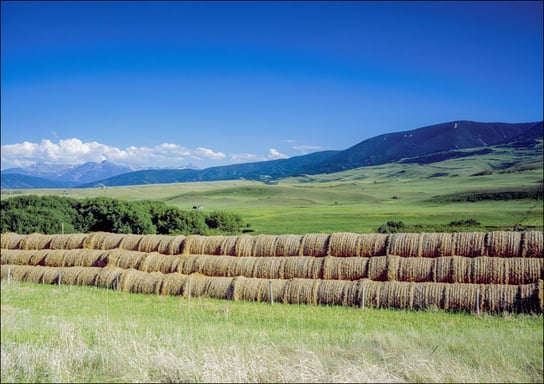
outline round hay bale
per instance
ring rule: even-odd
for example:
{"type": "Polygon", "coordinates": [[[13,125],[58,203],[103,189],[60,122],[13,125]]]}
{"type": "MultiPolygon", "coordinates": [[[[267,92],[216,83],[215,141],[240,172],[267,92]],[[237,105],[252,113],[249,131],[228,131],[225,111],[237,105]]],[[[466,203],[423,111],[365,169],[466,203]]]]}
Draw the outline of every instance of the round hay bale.
{"type": "Polygon", "coordinates": [[[398,269],[396,277],[398,281],[409,282],[433,282],[433,266],[435,263],[435,259],[427,258],[421,257],[423,258],[398,258],[398,269]]]}
{"type": "Polygon", "coordinates": [[[62,267],[63,265],[63,261],[65,254],[68,250],[49,250],[51,251],[42,252],[45,253],[44,266],[51,267],[62,267]]]}
{"type": "Polygon", "coordinates": [[[305,278],[312,275],[312,269],[313,265],[312,260],[315,259],[311,256],[300,256],[296,257],[291,257],[287,258],[283,264],[283,278],[286,279],[301,278],[305,278]]]}
{"type": "Polygon", "coordinates": [[[13,250],[9,249],[3,249],[0,253],[0,263],[3,265],[30,265],[30,261],[33,255],[36,251],[13,250]]]}
{"type": "Polygon", "coordinates": [[[302,235],[279,235],[276,240],[276,256],[297,256],[301,254],[302,235]]]}
{"type": "Polygon", "coordinates": [[[102,268],[96,279],[96,285],[100,287],[107,288],[114,288],[116,284],[118,279],[120,279],[123,272],[125,272],[125,269],[112,267],[106,267],[102,268]]]}
{"type": "Polygon", "coordinates": [[[179,255],[183,254],[185,245],[186,236],[182,235],[178,235],[173,237],[169,243],[168,252],[171,255],[179,255]]]}
{"type": "Polygon", "coordinates": [[[97,245],[98,239],[102,236],[102,232],[94,232],[87,235],[84,240],[83,247],[87,249],[97,249],[97,245]]]}
{"type": "Polygon", "coordinates": [[[42,277],[45,271],[46,267],[40,266],[30,266],[28,271],[26,275],[25,276],[25,280],[23,281],[27,281],[33,283],[40,284],[42,281],[42,277]]]}
{"type": "Polygon", "coordinates": [[[129,269],[125,271],[120,275],[119,290],[126,292],[135,293],[142,293],[142,289],[139,287],[142,281],[145,273],[134,269],[129,269]]]}
{"type": "Polygon", "coordinates": [[[3,280],[7,279],[8,275],[8,270],[10,275],[10,279],[14,281],[28,281],[27,276],[30,271],[32,267],[25,265],[11,265],[7,264],[5,265],[1,265],[1,279],[3,280]]]}
{"type": "Polygon", "coordinates": [[[179,262],[179,258],[175,256],[171,255],[165,255],[157,252],[153,252],[146,255],[138,269],[144,272],[160,272],[164,274],[172,273],[176,271],[179,262]]]}
{"type": "Polygon", "coordinates": [[[357,280],[368,277],[368,268],[369,258],[363,257],[352,257],[342,256],[340,257],[328,256],[323,258],[322,273],[322,278],[328,280],[346,280],[350,281],[357,280]]]}
{"type": "Polygon", "coordinates": [[[26,238],[26,235],[22,235],[14,233],[6,233],[1,235],[2,239],[2,249],[10,249],[14,250],[18,249],[22,249],[21,246],[22,241],[26,238]]]}
{"type": "Polygon", "coordinates": [[[222,245],[225,240],[225,236],[208,236],[204,238],[202,246],[201,253],[208,255],[222,255],[222,245]]]}
{"type": "Polygon", "coordinates": [[[330,235],[329,244],[329,255],[337,257],[353,257],[359,255],[359,235],[354,233],[334,233],[330,235]]]}
{"type": "Polygon", "coordinates": [[[187,254],[191,255],[198,254],[204,254],[203,250],[204,248],[204,244],[206,240],[206,236],[196,235],[190,235],[185,238],[184,245],[183,254],[187,254]]]}
{"type": "Polygon", "coordinates": [[[269,257],[276,256],[276,243],[278,236],[274,235],[259,235],[255,237],[254,256],[269,257]]]}
{"type": "Polygon", "coordinates": [[[423,233],[421,241],[421,257],[437,257],[454,255],[455,251],[453,238],[453,234],[449,233],[423,233]]]}
{"type": "Polygon", "coordinates": [[[272,256],[274,257],[258,257],[254,267],[254,277],[262,279],[280,279],[281,275],[282,261],[285,258],[279,257],[272,256]]]}
{"type": "Polygon", "coordinates": [[[160,237],[158,239],[158,244],[156,252],[166,255],[171,255],[171,244],[175,239],[175,237],[167,235],[155,235],[160,237]]]}
{"type": "Polygon", "coordinates": [[[487,255],[491,256],[506,257],[520,257],[522,248],[521,247],[521,232],[506,232],[498,231],[488,233],[486,240],[487,255]]]}
{"type": "Polygon", "coordinates": [[[389,235],[387,251],[387,255],[395,255],[403,257],[418,257],[422,256],[422,244],[423,234],[417,233],[394,233],[389,235]]]}
{"type": "Polygon", "coordinates": [[[45,266],[47,267],[40,267],[44,269],[40,283],[45,284],[58,284],[59,278],[60,273],[61,275],[61,269],[59,268],[53,267],[49,267],[45,266]]]}
{"type": "Polygon", "coordinates": [[[388,260],[387,256],[378,256],[369,258],[368,265],[368,279],[375,281],[387,281],[388,277],[388,260]]]}
{"type": "Polygon", "coordinates": [[[231,278],[233,277],[208,277],[205,282],[203,290],[201,294],[203,296],[213,298],[229,300],[233,300],[234,279],[239,279],[242,277],[231,278]]]}
{"type": "Polygon", "coordinates": [[[141,269],[141,266],[147,256],[147,254],[143,252],[132,251],[128,251],[120,249],[116,249],[114,250],[110,250],[108,254],[108,259],[107,268],[116,267],[124,269],[141,269]]]}
{"type": "Polygon", "coordinates": [[[227,276],[240,276],[253,277],[253,271],[258,260],[258,258],[252,257],[236,257],[229,265],[227,271],[227,276]]]}
{"type": "Polygon", "coordinates": [[[119,248],[130,251],[138,251],[139,247],[139,243],[141,242],[145,235],[133,234],[125,234],[119,245],[119,248]]]}
{"type": "Polygon", "coordinates": [[[22,240],[19,245],[20,249],[29,250],[35,250],[48,249],[52,240],[52,235],[46,235],[38,233],[33,233],[25,236],[22,240]]]}
{"type": "Polygon", "coordinates": [[[321,257],[325,257],[328,253],[330,234],[307,234],[303,235],[302,242],[302,255],[306,256],[321,257]]]}
{"type": "Polygon", "coordinates": [[[230,266],[236,262],[237,258],[232,256],[205,256],[201,259],[203,260],[202,266],[199,270],[199,272],[209,276],[226,277],[230,276],[229,271],[230,266]]]}
{"type": "Polygon", "coordinates": [[[540,231],[529,231],[521,233],[521,257],[543,258],[544,248],[544,232],[540,231]]]}
{"type": "Polygon", "coordinates": [[[161,294],[166,295],[170,295],[175,296],[183,294],[183,288],[187,280],[188,276],[177,273],[170,273],[165,275],[164,274],[163,283],[161,289],[161,294]]]}
{"type": "Polygon", "coordinates": [[[360,234],[358,242],[359,251],[357,255],[363,257],[384,256],[387,254],[387,250],[389,238],[389,234],[360,234]]]}
{"type": "Polygon", "coordinates": [[[198,255],[182,255],[179,260],[176,271],[181,274],[189,275],[198,271],[198,267],[201,263],[198,260],[204,256],[198,255]]]}
{"type": "Polygon", "coordinates": [[[146,294],[160,294],[162,286],[162,283],[164,275],[159,272],[151,272],[149,273],[145,273],[141,275],[139,287],[141,293],[146,294]]]}
{"type": "Polygon", "coordinates": [[[102,268],[98,267],[85,267],[77,276],[76,283],[77,285],[88,286],[92,286],[96,285],[96,281],[100,272],[102,271],[102,268]]]}
{"type": "Polygon", "coordinates": [[[317,304],[324,305],[343,305],[345,292],[346,288],[349,284],[349,281],[337,280],[321,280],[318,286],[317,295],[317,304]]]}
{"type": "Polygon", "coordinates": [[[282,299],[284,303],[295,304],[312,304],[317,305],[318,294],[319,286],[321,280],[306,279],[296,279],[296,278],[288,281],[284,288],[283,292],[282,299]]]}
{"type": "Polygon", "coordinates": [[[447,284],[439,283],[434,283],[427,282],[423,283],[413,283],[413,308],[417,310],[426,309],[438,309],[443,308],[444,294],[444,289],[447,284]]]}
{"type": "Polygon", "coordinates": [[[143,239],[140,242],[138,251],[140,252],[149,253],[154,252],[158,252],[165,246],[160,244],[164,239],[165,235],[145,235],[143,239]]]}
{"type": "Polygon", "coordinates": [[[63,267],[61,270],[61,284],[70,285],[77,285],[77,279],[78,275],[86,268],[80,267],[63,267]]]}
{"type": "Polygon", "coordinates": [[[394,281],[398,280],[397,275],[398,277],[399,263],[401,258],[400,256],[392,255],[388,255],[387,257],[386,255],[387,265],[387,281],[394,281]]]}
{"type": "Polygon", "coordinates": [[[486,240],[487,234],[482,232],[460,232],[453,234],[453,241],[455,246],[455,250],[454,254],[460,256],[471,257],[486,256],[486,240]]]}
{"type": "Polygon", "coordinates": [[[223,243],[222,241],[220,252],[221,255],[236,256],[236,243],[239,237],[235,236],[224,236],[223,243]]]}
{"type": "Polygon", "coordinates": [[[253,256],[254,254],[255,237],[254,236],[246,235],[240,235],[242,236],[238,236],[238,238],[236,242],[235,249],[236,256],[253,256]]]}
{"type": "MultiPolygon", "coordinates": [[[[354,297],[353,300],[354,305],[361,305],[361,303],[364,299],[364,306],[366,307],[380,308],[380,291],[383,283],[366,279],[361,279],[360,282],[360,292],[358,297],[354,297]]],[[[370,258],[371,261],[374,258],[370,258]]]]}

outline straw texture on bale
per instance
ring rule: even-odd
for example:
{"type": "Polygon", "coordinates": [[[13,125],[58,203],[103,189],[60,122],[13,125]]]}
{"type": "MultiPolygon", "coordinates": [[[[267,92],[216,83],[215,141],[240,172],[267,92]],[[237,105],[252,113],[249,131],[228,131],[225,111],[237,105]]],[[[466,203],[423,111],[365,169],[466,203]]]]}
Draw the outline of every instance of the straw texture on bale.
{"type": "Polygon", "coordinates": [[[396,280],[406,282],[423,282],[432,281],[433,273],[433,265],[436,259],[426,258],[400,258],[397,260],[398,264],[398,268],[396,276],[396,280]]]}
{"type": "Polygon", "coordinates": [[[14,233],[5,233],[1,235],[2,241],[2,249],[11,249],[15,250],[17,249],[21,249],[20,245],[22,241],[26,238],[26,235],[22,235],[14,233]]]}
{"type": "Polygon", "coordinates": [[[172,255],[166,255],[156,252],[151,252],[153,253],[146,254],[142,263],[138,268],[139,269],[145,272],[160,272],[166,274],[171,273],[176,271],[180,260],[180,258],[176,256],[172,255]]]}
{"type": "Polygon", "coordinates": [[[533,257],[542,258],[544,250],[544,232],[540,231],[528,231],[526,232],[522,232],[521,237],[521,257],[533,257]]]}
{"type": "Polygon", "coordinates": [[[41,252],[39,251],[29,251],[6,249],[2,249],[0,253],[0,263],[3,265],[31,265],[31,260],[34,252],[41,252]]]}
{"type": "Polygon", "coordinates": [[[487,250],[486,255],[492,256],[505,257],[521,257],[521,232],[488,232],[486,239],[486,246],[487,250]]]}
{"type": "Polygon", "coordinates": [[[332,256],[341,257],[353,257],[358,256],[362,257],[385,256],[386,254],[388,235],[386,234],[366,234],[344,233],[333,233],[330,238],[329,243],[329,249],[328,254],[332,256]]]}
{"type": "Polygon", "coordinates": [[[421,257],[437,257],[454,255],[454,246],[453,235],[449,233],[421,233],[421,257]]]}
{"type": "Polygon", "coordinates": [[[236,256],[252,256],[253,254],[253,250],[256,238],[254,236],[246,235],[240,235],[242,236],[238,236],[238,238],[236,242],[235,247],[236,256]]]}
{"type": "Polygon", "coordinates": [[[184,295],[184,290],[186,286],[186,282],[188,278],[188,276],[177,273],[170,273],[164,275],[161,290],[161,294],[166,295],[180,295],[180,296],[184,295]]]}
{"type": "Polygon", "coordinates": [[[471,257],[484,256],[486,255],[486,233],[480,232],[462,232],[458,233],[453,233],[453,241],[455,245],[455,250],[454,255],[461,256],[471,257]]]}
{"type": "Polygon", "coordinates": [[[96,285],[100,287],[109,288],[115,288],[116,281],[121,277],[122,273],[126,271],[125,269],[121,268],[110,267],[106,267],[101,269],[96,279],[96,285]]]}
{"type": "Polygon", "coordinates": [[[283,302],[291,304],[313,304],[317,306],[319,286],[322,280],[316,279],[290,279],[284,287],[283,296],[283,302]]]}
{"type": "Polygon", "coordinates": [[[202,246],[199,253],[209,255],[222,255],[222,245],[225,240],[227,236],[208,236],[203,238],[202,246]]]}
{"type": "Polygon", "coordinates": [[[7,279],[8,275],[8,270],[10,274],[10,279],[17,281],[27,281],[27,275],[31,270],[32,267],[28,266],[18,265],[13,265],[5,264],[1,266],[1,280],[7,279]]]}
{"type": "Polygon", "coordinates": [[[301,249],[302,255],[306,256],[321,257],[326,256],[328,252],[330,234],[307,234],[303,236],[301,249]]]}
{"type": "Polygon", "coordinates": [[[323,267],[322,278],[328,280],[347,280],[352,281],[368,277],[368,268],[369,258],[365,257],[352,257],[344,256],[340,257],[328,256],[323,259],[323,267]]]}
{"type": "Polygon", "coordinates": [[[419,233],[394,233],[389,235],[387,251],[387,255],[395,255],[403,257],[418,257],[422,256],[422,242],[423,236],[419,233]]]}
{"type": "Polygon", "coordinates": [[[276,240],[276,256],[296,256],[300,255],[301,249],[302,235],[279,235],[276,240]]]}
{"type": "Polygon", "coordinates": [[[45,235],[37,233],[33,233],[25,236],[22,240],[19,245],[19,249],[30,250],[34,250],[49,249],[52,239],[51,235],[45,235]]]}
{"type": "Polygon", "coordinates": [[[253,256],[267,257],[276,256],[276,244],[278,236],[272,235],[259,235],[255,237],[254,253],[253,256]]]}
{"type": "Polygon", "coordinates": [[[317,290],[317,304],[328,305],[343,305],[346,292],[346,288],[351,285],[351,281],[335,280],[321,280],[318,285],[317,290]]]}

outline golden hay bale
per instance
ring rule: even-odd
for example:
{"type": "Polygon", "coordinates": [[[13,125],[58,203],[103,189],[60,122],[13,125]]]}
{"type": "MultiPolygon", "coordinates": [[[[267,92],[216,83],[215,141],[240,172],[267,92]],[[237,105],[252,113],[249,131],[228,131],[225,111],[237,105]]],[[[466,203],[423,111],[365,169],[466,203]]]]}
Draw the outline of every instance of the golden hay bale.
{"type": "Polygon", "coordinates": [[[146,235],[132,234],[125,234],[122,239],[120,245],[119,243],[119,248],[126,250],[133,251],[138,251],[140,242],[144,237],[146,235]]]}
{"type": "Polygon", "coordinates": [[[229,299],[237,301],[262,301],[262,296],[264,293],[264,289],[267,284],[267,280],[255,278],[248,278],[241,276],[233,278],[231,286],[230,295],[229,299]]]}
{"type": "Polygon", "coordinates": [[[341,232],[331,234],[329,241],[329,255],[337,257],[351,257],[359,255],[359,241],[360,235],[353,233],[345,233],[341,232]]]}
{"type": "Polygon", "coordinates": [[[352,291],[359,295],[352,297],[352,301],[353,305],[357,306],[361,306],[362,301],[365,307],[371,307],[376,308],[380,307],[380,290],[383,285],[383,283],[367,279],[363,279],[359,281],[360,289],[357,291],[352,291]]]}
{"type": "Polygon", "coordinates": [[[486,240],[487,234],[482,232],[461,232],[453,234],[453,241],[455,246],[455,250],[454,254],[458,256],[475,257],[482,256],[486,256],[486,240]]]}
{"type": "Polygon", "coordinates": [[[387,281],[388,277],[388,261],[387,256],[378,256],[369,258],[368,265],[368,279],[375,281],[387,281]]]}
{"type": "Polygon", "coordinates": [[[387,243],[390,235],[384,234],[359,234],[358,245],[359,250],[357,256],[367,257],[387,255],[387,243]]]}
{"type": "Polygon", "coordinates": [[[7,249],[2,249],[0,253],[0,264],[5,265],[29,265],[31,260],[32,256],[36,251],[15,250],[7,249]]]}
{"type": "Polygon", "coordinates": [[[52,240],[52,235],[46,235],[38,233],[33,233],[25,236],[22,240],[19,245],[20,249],[29,250],[33,250],[48,249],[52,240]]]}
{"type": "Polygon", "coordinates": [[[521,232],[501,232],[497,231],[488,233],[486,240],[486,254],[490,256],[507,257],[521,257],[521,232]]]}
{"type": "Polygon", "coordinates": [[[452,311],[461,311],[476,312],[484,309],[483,301],[485,285],[475,284],[467,284],[457,283],[455,284],[444,284],[444,297],[442,307],[442,309],[452,311]],[[476,307],[478,303],[479,307],[476,307]]]}
{"type": "Polygon", "coordinates": [[[112,267],[108,267],[102,268],[96,279],[96,285],[100,287],[109,288],[114,288],[117,283],[118,279],[120,279],[123,272],[127,270],[120,268],[112,267]]]}
{"type": "Polygon", "coordinates": [[[101,236],[102,232],[92,232],[94,233],[87,234],[87,235],[84,240],[83,244],[83,248],[90,249],[97,249],[96,244],[98,240],[99,237],[101,236]]]}
{"type": "Polygon", "coordinates": [[[349,286],[350,282],[341,280],[320,280],[317,291],[317,304],[328,305],[342,305],[344,301],[345,291],[347,286],[349,286]]]}
{"type": "Polygon", "coordinates": [[[323,259],[322,274],[322,278],[326,280],[347,280],[352,281],[368,277],[368,266],[369,258],[363,257],[354,257],[342,256],[340,257],[328,256],[323,259]]]}
{"type": "Polygon", "coordinates": [[[25,265],[12,265],[6,264],[8,265],[1,265],[1,279],[3,280],[8,278],[8,272],[10,276],[10,280],[17,281],[27,281],[27,275],[31,270],[32,267],[25,265]]]}
{"type": "Polygon", "coordinates": [[[146,273],[133,269],[127,269],[120,275],[119,280],[119,284],[118,289],[125,292],[136,293],[141,293],[140,285],[146,273]]]}
{"type": "Polygon", "coordinates": [[[444,293],[444,289],[447,284],[439,283],[432,283],[427,282],[423,283],[413,283],[413,296],[412,301],[413,309],[436,309],[443,308],[444,293]]]}
{"type": "Polygon", "coordinates": [[[45,254],[44,265],[44,266],[51,267],[62,267],[63,265],[63,261],[65,254],[68,250],[50,250],[48,251],[43,251],[41,252],[45,254]]]}
{"type": "Polygon", "coordinates": [[[276,243],[278,236],[274,235],[255,235],[254,255],[252,256],[256,256],[269,257],[276,256],[276,243]]]}
{"type": "Polygon", "coordinates": [[[80,273],[86,269],[83,267],[64,267],[62,268],[61,268],[59,276],[61,281],[61,284],[66,285],[77,285],[77,278],[80,273]]]}
{"type": "Polygon", "coordinates": [[[183,288],[186,283],[188,276],[178,273],[170,273],[163,276],[163,283],[161,289],[161,294],[166,295],[183,295],[183,288]]]}
{"type": "Polygon", "coordinates": [[[172,249],[172,247],[171,243],[177,239],[173,236],[165,235],[156,235],[158,239],[158,245],[156,251],[156,252],[167,255],[171,255],[172,249]]]}
{"type": "Polygon", "coordinates": [[[323,280],[315,279],[290,279],[284,287],[282,295],[282,299],[284,303],[295,304],[310,304],[317,305],[319,285],[323,280]]]}
{"type": "Polygon", "coordinates": [[[544,250],[544,232],[540,231],[529,231],[527,232],[522,232],[521,237],[521,257],[531,257],[542,258],[544,250]]]}
{"type": "Polygon", "coordinates": [[[253,256],[253,253],[255,242],[256,237],[248,235],[240,235],[242,236],[238,236],[235,246],[235,252],[236,256],[253,256]]]}
{"type": "Polygon", "coordinates": [[[412,283],[393,281],[382,283],[383,284],[380,290],[380,307],[387,308],[409,309],[413,304],[413,296],[412,298],[413,288],[414,284],[412,283]]]}
{"type": "Polygon", "coordinates": [[[141,281],[139,285],[142,294],[160,294],[162,287],[162,285],[164,274],[157,272],[149,272],[151,273],[146,273],[141,277],[141,281]]]}
{"type": "Polygon", "coordinates": [[[301,251],[302,235],[279,235],[276,240],[276,256],[296,256],[301,255],[301,251]]]}
{"type": "Polygon", "coordinates": [[[61,268],[53,267],[49,267],[45,266],[47,267],[40,267],[44,269],[40,283],[45,284],[58,284],[59,278],[61,274],[61,268]]]}
{"type": "Polygon", "coordinates": [[[449,233],[423,233],[421,241],[421,257],[437,257],[454,255],[455,251],[453,238],[453,234],[449,233]]]}
{"type": "Polygon", "coordinates": [[[204,296],[212,298],[233,300],[234,279],[238,278],[226,277],[207,277],[202,291],[199,295],[195,294],[195,296],[204,296]]]}
{"type": "Polygon", "coordinates": [[[405,282],[429,282],[433,281],[433,266],[435,262],[435,259],[420,257],[422,258],[401,258],[397,260],[398,262],[397,280],[405,282]]]}
{"type": "Polygon", "coordinates": [[[302,246],[301,244],[302,255],[306,256],[321,257],[326,256],[328,252],[329,244],[330,234],[304,234],[302,240],[302,246]]]}
{"type": "Polygon", "coordinates": [[[96,285],[96,282],[99,275],[103,268],[99,267],[84,267],[83,269],[77,276],[76,284],[78,285],[87,286],[92,286],[96,285]]]}
{"type": "Polygon", "coordinates": [[[26,238],[26,235],[22,235],[14,233],[5,233],[1,235],[2,241],[2,249],[10,249],[14,250],[17,249],[21,249],[20,245],[22,241],[26,238]]]}
{"type": "Polygon", "coordinates": [[[204,244],[207,238],[206,236],[196,235],[190,235],[186,237],[184,244],[183,254],[187,254],[191,255],[198,254],[203,254],[204,244]]]}
{"type": "Polygon", "coordinates": [[[182,255],[180,257],[176,272],[181,273],[179,274],[189,275],[198,271],[198,267],[202,264],[199,260],[203,255],[182,255]]]}
{"type": "Polygon", "coordinates": [[[310,256],[300,256],[296,257],[289,257],[284,260],[281,278],[285,279],[300,278],[309,278],[314,272],[313,270],[315,257],[310,256]]]}
{"type": "Polygon", "coordinates": [[[38,283],[38,284],[42,282],[42,277],[45,271],[46,267],[40,266],[30,266],[28,272],[25,276],[25,280],[23,281],[26,281],[34,283],[38,283]]]}
{"type": "Polygon", "coordinates": [[[146,255],[142,263],[139,267],[140,270],[146,272],[160,272],[164,274],[172,273],[176,271],[180,260],[179,257],[172,255],[166,255],[156,252],[146,254],[146,255]]]}
{"type": "Polygon", "coordinates": [[[83,242],[83,248],[96,249],[107,250],[111,249],[118,248],[122,241],[124,236],[123,234],[110,233],[106,232],[95,232],[86,236],[83,242]]]}
{"type": "Polygon", "coordinates": [[[115,267],[126,269],[140,269],[140,267],[144,261],[147,255],[147,253],[135,251],[130,251],[119,249],[115,249],[113,250],[109,250],[107,254],[107,263],[106,267],[110,268],[115,267]]]}
{"type": "Polygon", "coordinates": [[[536,283],[543,277],[544,261],[542,258],[503,258],[497,260],[502,260],[505,264],[504,268],[505,272],[504,280],[500,284],[510,284],[515,285],[536,283]]]}
{"type": "MultiPolygon", "coordinates": [[[[236,257],[233,259],[228,259],[231,261],[227,267],[227,271],[226,276],[239,276],[254,277],[253,272],[257,263],[259,259],[255,257],[236,257]]],[[[232,258],[232,256],[224,256],[227,257],[232,258]]],[[[218,274],[222,275],[221,273],[218,274]]]]}
{"type": "Polygon", "coordinates": [[[74,249],[72,250],[65,250],[63,251],[59,250],[53,252],[64,252],[64,256],[62,260],[62,266],[67,267],[79,266],[82,267],[104,267],[107,263],[107,251],[98,250],[80,249],[74,249]]]}
{"type": "Polygon", "coordinates": [[[222,245],[225,240],[226,236],[206,236],[203,242],[201,251],[200,253],[208,255],[222,255],[222,245]]]}
{"type": "Polygon", "coordinates": [[[161,241],[163,240],[163,235],[144,235],[143,239],[139,242],[138,247],[138,251],[141,252],[147,253],[154,252],[159,252],[159,249],[161,245],[161,241]]]}
{"type": "Polygon", "coordinates": [[[256,262],[253,269],[253,273],[252,277],[263,279],[280,279],[281,277],[282,260],[286,258],[272,256],[274,257],[257,257],[256,262]]]}
{"type": "Polygon", "coordinates": [[[483,291],[482,296],[483,305],[482,306],[484,311],[493,313],[510,312],[514,312],[515,310],[516,297],[518,292],[518,287],[514,285],[487,284],[480,287],[483,291]]]}
{"type": "Polygon", "coordinates": [[[31,256],[29,261],[29,265],[36,266],[44,266],[45,264],[45,260],[47,256],[48,253],[52,251],[49,250],[40,250],[36,251],[32,251],[32,256],[31,256]]]}
{"type": "Polygon", "coordinates": [[[236,256],[236,243],[239,237],[235,236],[224,236],[223,243],[222,241],[220,252],[221,255],[236,256]]]}
{"type": "Polygon", "coordinates": [[[186,237],[183,235],[178,235],[176,236],[170,236],[170,237],[166,251],[166,254],[173,255],[179,255],[183,253],[184,245],[186,237]]]}
{"type": "Polygon", "coordinates": [[[423,234],[417,233],[394,233],[389,236],[388,240],[387,253],[389,255],[395,255],[403,257],[420,257],[422,254],[422,244],[423,234]]]}

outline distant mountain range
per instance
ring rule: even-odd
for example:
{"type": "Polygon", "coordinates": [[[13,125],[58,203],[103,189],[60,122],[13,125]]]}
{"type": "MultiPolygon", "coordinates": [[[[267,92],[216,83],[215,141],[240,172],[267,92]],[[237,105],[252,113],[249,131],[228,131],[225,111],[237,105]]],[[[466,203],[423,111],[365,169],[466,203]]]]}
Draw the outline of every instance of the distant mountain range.
{"type": "Polygon", "coordinates": [[[251,179],[266,182],[281,178],[306,174],[332,173],[367,166],[378,165],[398,161],[404,162],[431,163],[463,156],[471,156],[491,151],[487,147],[501,145],[508,145],[514,147],[530,147],[543,137],[543,122],[523,123],[487,123],[468,121],[454,121],[401,132],[380,135],[363,141],[343,151],[323,151],[285,159],[222,166],[203,169],[152,169],[135,171],[105,161],[101,163],[88,163],[77,166],[55,166],[39,163],[27,169],[14,168],[1,171],[1,189],[51,188],[117,186],[166,183],[244,179],[251,179]],[[466,150],[474,147],[474,151],[466,150]]]}

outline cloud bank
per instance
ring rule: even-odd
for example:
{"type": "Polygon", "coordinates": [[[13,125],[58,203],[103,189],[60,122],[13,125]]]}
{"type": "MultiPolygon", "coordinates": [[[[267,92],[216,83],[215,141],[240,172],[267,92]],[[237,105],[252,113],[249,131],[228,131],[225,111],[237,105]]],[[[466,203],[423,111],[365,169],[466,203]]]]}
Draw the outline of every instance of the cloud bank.
{"type": "Polygon", "coordinates": [[[228,154],[205,147],[199,147],[192,149],[176,144],[164,143],[154,146],[131,146],[124,149],[96,142],[84,142],[76,137],[68,139],[61,139],[56,142],[46,139],[36,143],[26,141],[22,143],[1,145],[1,169],[16,167],[27,167],[35,163],[40,162],[55,164],[82,164],[86,162],[100,162],[106,160],[116,164],[131,167],[136,169],[153,167],[154,168],[172,168],[181,167],[191,163],[201,167],[247,162],[281,159],[291,157],[271,147],[267,153],[262,155],[250,153],[228,154]]]}

